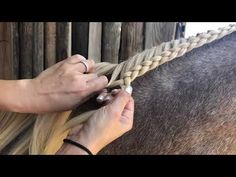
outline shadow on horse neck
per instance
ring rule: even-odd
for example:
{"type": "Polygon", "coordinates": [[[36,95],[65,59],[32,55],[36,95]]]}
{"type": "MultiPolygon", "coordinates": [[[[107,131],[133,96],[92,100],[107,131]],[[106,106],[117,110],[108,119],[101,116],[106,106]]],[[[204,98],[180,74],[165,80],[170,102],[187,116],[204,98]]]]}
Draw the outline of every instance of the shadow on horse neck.
{"type": "MultiPolygon", "coordinates": [[[[233,33],[221,39],[193,50],[183,56],[166,63],[138,78],[132,82],[135,105],[134,126],[132,130],[109,145],[100,152],[100,154],[236,154],[236,33],[233,33]]],[[[80,107],[80,111],[88,110],[95,106],[94,98],[80,107]]]]}

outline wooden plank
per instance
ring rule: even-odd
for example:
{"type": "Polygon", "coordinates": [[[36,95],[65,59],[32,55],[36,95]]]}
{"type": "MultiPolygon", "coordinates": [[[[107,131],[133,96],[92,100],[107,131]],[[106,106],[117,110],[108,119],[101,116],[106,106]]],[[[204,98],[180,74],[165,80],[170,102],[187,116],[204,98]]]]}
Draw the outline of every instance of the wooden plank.
{"type": "Polygon", "coordinates": [[[19,44],[18,37],[18,32],[17,23],[3,22],[1,22],[0,25],[0,79],[17,79],[18,77],[18,66],[19,66],[18,62],[19,60],[17,56],[19,54],[18,49],[19,44]]]}
{"type": "Polygon", "coordinates": [[[5,42],[6,40],[4,36],[5,36],[4,32],[5,34],[4,23],[2,22],[0,22],[0,79],[4,79],[4,64],[5,60],[4,60],[6,57],[5,51],[6,51],[4,42],[5,43],[7,42],[5,42]]]}
{"type": "Polygon", "coordinates": [[[19,36],[19,23],[15,22],[12,22],[11,25],[11,51],[13,63],[13,77],[11,78],[15,79],[19,79],[20,78],[19,71],[19,61],[20,53],[19,49],[20,45],[19,36]]]}
{"type": "Polygon", "coordinates": [[[89,23],[87,22],[74,22],[72,25],[72,54],[78,54],[83,55],[86,59],[88,56],[88,43],[89,27],[89,23]]]}
{"type": "Polygon", "coordinates": [[[144,23],[142,22],[124,22],[126,23],[122,23],[121,41],[120,48],[119,63],[123,61],[136,54],[137,53],[142,51],[144,46],[143,29],[144,23]]]}
{"type": "Polygon", "coordinates": [[[1,22],[0,25],[0,79],[14,79],[13,61],[11,55],[12,57],[11,50],[12,41],[11,38],[11,23],[7,22],[1,22]]]}
{"type": "Polygon", "coordinates": [[[176,26],[175,39],[184,38],[185,34],[185,32],[186,22],[177,22],[176,26]]]}
{"type": "Polygon", "coordinates": [[[39,74],[44,70],[44,23],[42,22],[36,22],[34,23],[33,24],[33,50],[32,67],[32,71],[33,77],[35,77],[39,74]]]}
{"type": "Polygon", "coordinates": [[[174,39],[175,36],[176,22],[147,22],[145,26],[145,49],[148,48],[150,48],[157,45],[161,44],[162,42],[166,42],[171,40],[174,39]]]}
{"type": "Polygon", "coordinates": [[[45,38],[44,36],[45,42],[44,41],[45,48],[45,69],[51,66],[56,63],[56,22],[46,22],[45,25],[45,38]]]}
{"type": "Polygon", "coordinates": [[[62,60],[70,56],[71,56],[71,22],[58,22],[56,26],[56,58],[57,62],[62,60]]]}
{"type": "Polygon", "coordinates": [[[105,62],[118,63],[119,52],[120,46],[121,26],[121,22],[105,22],[103,23],[102,38],[102,61],[105,62]]]}
{"type": "Polygon", "coordinates": [[[101,44],[102,28],[102,23],[100,22],[90,22],[89,25],[89,37],[88,58],[89,58],[93,59],[96,63],[101,62],[101,44]]]}
{"type": "Polygon", "coordinates": [[[24,79],[27,78],[32,78],[32,66],[33,48],[33,23],[31,22],[23,22],[19,24],[20,26],[20,78],[24,79]]]}
{"type": "Polygon", "coordinates": [[[1,22],[0,25],[0,68],[0,78],[3,79],[9,79],[7,78],[11,77],[11,70],[10,65],[11,67],[12,63],[10,59],[9,43],[10,39],[9,27],[8,23],[4,22],[1,22]]]}

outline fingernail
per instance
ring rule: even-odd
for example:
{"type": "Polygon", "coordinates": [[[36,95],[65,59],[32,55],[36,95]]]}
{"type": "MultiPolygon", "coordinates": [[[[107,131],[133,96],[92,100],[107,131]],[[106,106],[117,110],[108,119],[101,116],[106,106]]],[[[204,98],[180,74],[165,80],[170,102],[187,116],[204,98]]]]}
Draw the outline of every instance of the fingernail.
{"type": "Polygon", "coordinates": [[[113,95],[116,95],[120,90],[119,89],[115,89],[111,91],[112,96],[113,95]]]}
{"type": "Polygon", "coordinates": [[[108,93],[108,91],[105,87],[105,89],[102,89],[101,93],[108,93]]]}
{"type": "Polygon", "coordinates": [[[132,86],[128,85],[125,89],[125,91],[129,93],[131,95],[133,90],[132,86]]]}
{"type": "Polygon", "coordinates": [[[99,102],[100,103],[104,101],[104,96],[103,95],[99,95],[96,99],[98,103],[99,102]]]}
{"type": "Polygon", "coordinates": [[[105,100],[106,102],[111,100],[112,99],[110,95],[108,95],[104,98],[104,102],[105,100]]]}

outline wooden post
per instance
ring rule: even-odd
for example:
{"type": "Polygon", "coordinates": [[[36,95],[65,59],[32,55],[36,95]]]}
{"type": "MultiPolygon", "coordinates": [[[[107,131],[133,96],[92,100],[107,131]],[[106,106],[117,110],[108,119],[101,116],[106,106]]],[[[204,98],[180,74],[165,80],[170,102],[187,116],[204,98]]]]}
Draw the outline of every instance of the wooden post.
{"type": "Polygon", "coordinates": [[[166,42],[174,39],[175,38],[175,34],[176,24],[175,22],[147,22],[145,28],[145,49],[148,48],[150,48],[157,45],[161,44],[162,42],[166,42]]]}
{"type": "Polygon", "coordinates": [[[70,56],[71,56],[71,22],[58,22],[56,28],[56,58],[57,62],[62,60],[70,56]]]}
{"type": "Polygon", "coordinates": [[[87,22],[74,22],[72,25],[72,54],[78,54],[83,55],[86,59],[88,56],[88,43],[89,27],[89,23],[87,22]]]}
{"type": "Polygon", "coordinates": [[[19,75],[20,77],[19,68],[19,59],[20,55],[19,50],[20,45],[19,42],[19,23],[15,22],[11,22],[10,25],[11,23],[11,51],[13,63],[13,77],[11,78],[15,79],[19,79],[20,78],[19,75]]]}
{"type": "Polygon", "coordinates": [[[143,28],[143,22],[124,22],[126,23],[122,23],[121,42],[121,46],[119,58],[119,63],[123,61],[136,54],[137,53],[142,51],[144,46],[143,28]]]}
{"type": "Polygon", "coordinates": [[[44,41],[45,48],[45,69],[51,66],[56,63],[56,22],[48,22],[46,23],[45,24],[45,42],[44,41]]]}
{"type": "Polygon", "coordinates": [[[175,39],[184,38],[185,36],[185,32],[186,22],[177,22],[176,26],[175,39]]]}
{"type": "Polygon", "coordinates": [[[33,77],[35,77],[39,74],[44,70],[44,23],[42,22],[34,22],[33,25],[33,50],[32,67],[33,77]]]}
{"type": "Polygon", "coordinates": [[[89,41],[88,54],[88,58],[89,58],[93,59],[96,63],[101,62],[101,43],[102,27],[102,23],[100,22],[90,22],[89,25],[89,41]]]}
{"type": "Polygon", "coordinates": [[[33,23],[31,22],[24,22],[20,23],[20,78],[32,78],[32,66],[33,48],[33,23]]]}
{"type": "Polygon", "coordinates": [[[103,22],[102,37],[102,61],[105,62],[118,63],[118,59],[120,46],[121,26],[121,22],[105,22],[104,24],[103,22]]]}
{"type": "Polygon", "coordinates": [[[19,46],[18,30],[18,26],[16,22],[1,22],[0,25],[0,72],[0,79],[18,79],[18,74],[19,60],[18,56],[19,52],[18,48],[19,46]]]}

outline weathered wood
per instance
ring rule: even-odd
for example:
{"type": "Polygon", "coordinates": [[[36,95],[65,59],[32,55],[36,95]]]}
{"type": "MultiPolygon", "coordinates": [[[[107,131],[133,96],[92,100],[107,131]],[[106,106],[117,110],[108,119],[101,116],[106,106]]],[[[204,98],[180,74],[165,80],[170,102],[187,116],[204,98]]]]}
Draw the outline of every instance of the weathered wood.
{"type": "Polygon", "coordinates": [[[124,22],[126,23],[122,23],[121,41],[120,48],[119,63],[125,60],[139,52],[141,52],[143,49],[144,42],[143,33],[143,22],[124,22]]]}
{"type": "Polygon", "coordinates": [[[101,62],[101,43],[102,27],[102,23],[100,22],[90,22],[89,25],[89,41],[88,54],[88,58],[89,58],[93,59],[96,63],[101,62]]]}
{"type": "Polygon", "coordinates": [[[19,40],[19,23],[15,22],[12,22],[11,25],[11,51],[13,64],[12,69],[13,67],[13,77],[11,78],[15,79],[19,79],[19,59],[20,55],[19,50],[20,45],[19,40]]]}
{"type": "Polygon", "coordinates": [[[120,46],[121,26],[121,22],[105,22],[104,24],[103,22],[102,39],[102,61],[105,62],[118,63],[118,59],[120,46]]]}
{"type": "Polygon", "coordinates": [[[176,23],[174,22],[147,22],[145,26],[145,48],[150,48],[157,45],[161,44],[162,42],[166,42],[171,40],[174,39],[175,35],[176,23]]]}
{"type": "Polygon", "coordinates": [[[45,42],[44,41],[45,46],[45,69],[51,66],[56,63],[56,22],[48,22],[46,23],[45,24],[45,38],[44,36],[45,42]]]}
{"type": "Polygon", "coordinates": [[[10,53],[9,48],[10,40],[9,25],[7,23],[3,22],[1,22],[0,25],[0,67],[1,65],[0,74],[0,79],[9,79],[7,78],[11,77],[11,71],[9,70],[12,64],[10,57],[10,53]]]}
{"type": "Polygon", "coordinates": [[[39,74],[44,70],[44,23],[42,22],[37,22],[33,23],[33,50],[32,67],[33,77],[35,77],[39,74]]]}
{"type": "Polygon", "coordinates": [[[71,22],[58,22],[56,28],[56,58],[57,62],[62,60],[68,57],[69,56],[71,56],[71,22]]]}
{"type": "Polygon", "coordinates": [[[20,26],[20,78],[32,78],[32,66],[33,48],[33,23],[31,22],[23,22],[19,24],[20,26]]]}
{"type": "Polygon", "coordinates": [[[89,27],[89,23],[87,22],[74,22],[72,25],[72,37],[73,35],[72,42],[72,54],[78,54],[82,55],[87,58],[88,56],[88,43],[89,27]]]}
{"type": "Polygon", "coordinates": [[[185,36],[185,32],[186,22],[177,22],[176,26],[175,39],[184,38],[185,36]]]}

